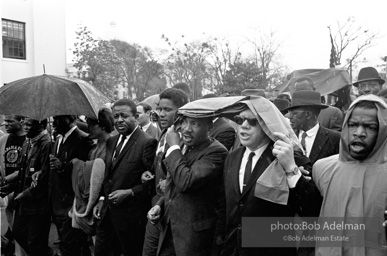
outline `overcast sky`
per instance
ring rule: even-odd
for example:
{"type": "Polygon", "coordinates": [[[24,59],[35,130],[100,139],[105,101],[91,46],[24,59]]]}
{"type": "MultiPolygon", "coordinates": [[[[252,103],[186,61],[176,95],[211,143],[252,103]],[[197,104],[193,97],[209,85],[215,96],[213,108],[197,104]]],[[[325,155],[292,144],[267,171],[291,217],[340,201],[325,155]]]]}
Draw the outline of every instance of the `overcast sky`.
{"type": "MultiPolygon", "coordinates": [[[[258,28],[264,31],[276,31],[278,40],[284,41],[279,51],[283,61],[291,70],[307,68],[328,68],[330,47],[328,25],[334,28],[338,20],[342,21],[350,16],[354,16],[358,24],[369,30],[386,36],[376,42],[376,46],[366,51],[364,55],[368,62],[359,65],[372,65],[381,64],[380,57],[387,55],[387,5],[385,0],[376,1],[340,0],[310,1],[292,0],[197,0],[193,1],[171,0],[66,0],[67,38],[67,48],[73,47],[77,25],[80,24],[88,26],[94,36],[104,39],[118,39],[152,48],[167,48],[166,44],[161,38],[162,33],[173,40],[180,40],[182,34],[188,39],[200,39],[206,36],[224,37],[236,44],[246,43],[246,37],[253,37],[253,29],[258,28]]],[[[68,50],[68,61],[71,61],[71,52],[68,50]]]]}

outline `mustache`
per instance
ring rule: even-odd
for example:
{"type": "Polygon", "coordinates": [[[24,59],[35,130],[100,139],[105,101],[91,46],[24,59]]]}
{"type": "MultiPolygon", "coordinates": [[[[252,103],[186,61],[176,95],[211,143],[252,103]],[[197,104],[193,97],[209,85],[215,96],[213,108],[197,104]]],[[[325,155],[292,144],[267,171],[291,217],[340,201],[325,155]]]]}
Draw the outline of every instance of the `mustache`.
{"type": "Polygon", "coordinates": [[[363,142],[365,141],[359,140],[354,140],[350,142],[350,145],[359,145],[365,147],[367,146],[367,143],[363,142]]]}

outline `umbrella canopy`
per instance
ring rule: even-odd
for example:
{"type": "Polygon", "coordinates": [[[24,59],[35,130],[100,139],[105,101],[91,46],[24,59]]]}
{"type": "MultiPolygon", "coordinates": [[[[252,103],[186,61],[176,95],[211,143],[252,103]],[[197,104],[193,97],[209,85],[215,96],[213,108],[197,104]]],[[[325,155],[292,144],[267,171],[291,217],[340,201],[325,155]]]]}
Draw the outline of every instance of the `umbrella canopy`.
{"type": "Polygon", "coordinates": [[[159,95],[160,94],[157,94],[150,96],[143,100],[142,102],[149,103],[147,104],[151,105],[152,109],[155,110],[156,110],[157,107],[160,100],[159,95]]]}
{"type": "Polygon", "coordinates": [[[294,84],[297,79],[301,77],[308,77],[314,82],[316,91],[321,93],[321,95],[324,95],[332,93],[342,88],[351,83],[348,71],[340,69],[330,68],[332,69],[310,69],[296,70],[291,73],[289,81],[278,87],[276,89],[280,91],[280,92],[288,90],[292,93],[295,91],[294,84]]]}
{"type": "Polygon", "coordinates": [[[232,97],[220,97],[200,99],[192,102],[190,102],[178,109],[178,115],[183,115],[194,118],[202,118],[209,117],[224,116],[232,119],[233,114],[241,112],[247,106],[242,101],[251,98],[248,96],[234,96],[232,97]]]}
{"type": "Polygon", "coordinates": [[[97,118],[98,110],[106,103],[110,102],[111,100],[89,83],[79,79],[73,78],[48,75],[43,75],[21,79],[10,83],[0,88],[0,114],[13,114],[26,116],[37,120],[41,120],[52,116],[63,115],[84,115],[90,117],[97,118]]]}

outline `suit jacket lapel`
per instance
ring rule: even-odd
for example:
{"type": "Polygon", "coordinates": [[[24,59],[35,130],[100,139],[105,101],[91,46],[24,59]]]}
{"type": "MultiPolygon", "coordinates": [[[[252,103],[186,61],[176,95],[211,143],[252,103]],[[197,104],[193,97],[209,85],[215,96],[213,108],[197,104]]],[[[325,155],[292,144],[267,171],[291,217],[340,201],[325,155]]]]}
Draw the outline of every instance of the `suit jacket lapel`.
{"type": "Polygon", "coordinates": [[[241,148],[235,158],[235,159],[239,159],[237,161],[233,161],[230,163],[232,163],[229,170],[230,170],[231,174],[231,180],[234,188],[237,194],[237,195],[241,195],[239,181],[239,172],[241,163],[244,153],[246,149],[244,146],[243,148],[241,148]],[[235,170],[237,171],[232,171],[235,170]]]}
{"type": "MultiPolygon", "coordinates": [[[[78,129],[77,127],[70,135],[71,136],[67,137],[64,143],[62,143],[64,136],[62,139],[58,154],[59,155],[61,155],[63,151],[64,151],[70,147],[73,143],[75,138],[77,137],[78,129]]],[[[58,143],[57,146],[59,146],[58,143]]],[[[57,147],[56,148],[57,150],[57,147]]]]}
{"type": "Polygon", "coordinates": [[[328,138],[324,129],[320,126],[316,135],[311,151],[309,155],[309,158],[312,163],[314,163],[318,157],[328,138]]]}
{"type": "MultiPolygon", "coordinates": [[[[121,161],[121,160],[126,154],[126,153],[129,149],[134,143],[136,141],[139,134],[142,130],[138,127],[135,131],[130,137],[125,145],[122,149],[118,156],[117,157],[116,162],[115,160],[112,164],[113,169],[114,167],[117,163],[121,161]]],[[[118,144],[115,144],[115,148],[117,145],[118,144]]],[[[113,153],[114,155],[114,151],[113,149],[113,153]]],[[[118,139],[117,140],[118,142],[118,139]]],[[[113,155],[112,156],[113,158],[113,155]]]]}
{"type": "Polygon", "coordinates": [[[269,144],[265,150],[260,157],[255,166],[251,176],[250,179],[246,185],[246,187],[242,194],[242,198],[245,194],[247,194],[250,189],[255,186],[257,180],[266,169],[271,163],[274,159],[275,158],[272,153],[273,147],[273,143],[269,143],[269,144]]]}

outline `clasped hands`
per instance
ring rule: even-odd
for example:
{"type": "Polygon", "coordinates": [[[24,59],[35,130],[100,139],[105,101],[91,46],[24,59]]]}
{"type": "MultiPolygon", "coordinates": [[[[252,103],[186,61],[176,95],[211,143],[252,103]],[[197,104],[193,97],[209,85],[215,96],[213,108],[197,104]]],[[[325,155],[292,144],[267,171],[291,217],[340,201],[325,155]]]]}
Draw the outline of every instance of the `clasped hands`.
{"type": "Polygon", "coordinates": [[[59,171],[60,171],[62,164],[60,160],[56,157],[52,155],[50,155],[50,170],[59,171]]]}

